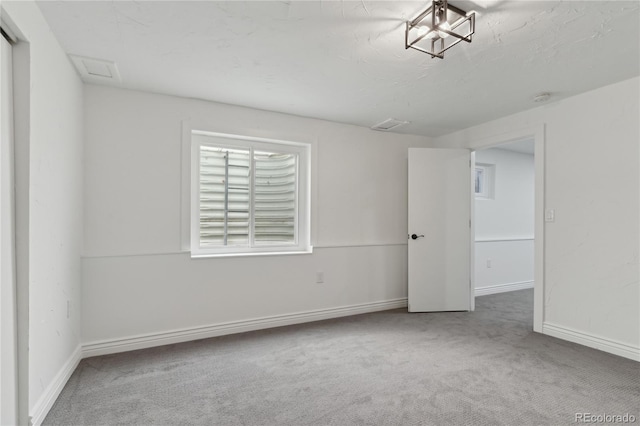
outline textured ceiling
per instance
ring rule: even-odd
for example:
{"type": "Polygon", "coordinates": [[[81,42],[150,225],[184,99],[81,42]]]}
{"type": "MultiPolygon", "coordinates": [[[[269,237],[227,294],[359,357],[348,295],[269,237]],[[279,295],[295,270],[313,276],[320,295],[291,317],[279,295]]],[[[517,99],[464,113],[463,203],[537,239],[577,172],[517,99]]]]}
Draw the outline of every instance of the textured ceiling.
{"type": "Polygon", "coordinates": [[[474,42],[453,47],[443,61],[404,47],[404,23],[426,8],[428,2],[366,1],[197,1],[42,1],[38,5],[67,53],[115,61],[122,77],[121,87],[202,99],[370,127],[389,117],[411,122],[395,132],[437,136],[534,107],[532,97],[541,92],[552,92],[552,101],[640,75],[640,1],[451,1],[455,6],[478,12],[474,42]]]}

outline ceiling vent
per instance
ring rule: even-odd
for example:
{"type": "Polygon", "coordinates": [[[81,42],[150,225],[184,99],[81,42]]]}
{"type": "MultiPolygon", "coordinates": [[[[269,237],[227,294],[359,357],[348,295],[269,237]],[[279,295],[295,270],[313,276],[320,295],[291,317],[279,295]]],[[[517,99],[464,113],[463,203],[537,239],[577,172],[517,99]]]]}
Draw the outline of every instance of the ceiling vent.
{"type": "Polygon", "coordinates": [[[70,58],[80,74],[83,81],[90,83],[120,83],[121,79],[115,63],[109,61],[73,55],[69,55],[70,58]]]}
{"type": "Polygon", "coordinates": [[[538,94],[535,97],[534,95],[533,101],[537,103],[544,102],[548,101],[550,99],[551,95],[550,93],[546,92],[538,94]]]}
{"type": "Polygon", "coordinates": [[[403,121],[397,120],[393,118],[390,118],[386,120],[371,127],[372,130],[381,131],[389,131],[393,129],[409,123],[408,121],[403,121]]]}

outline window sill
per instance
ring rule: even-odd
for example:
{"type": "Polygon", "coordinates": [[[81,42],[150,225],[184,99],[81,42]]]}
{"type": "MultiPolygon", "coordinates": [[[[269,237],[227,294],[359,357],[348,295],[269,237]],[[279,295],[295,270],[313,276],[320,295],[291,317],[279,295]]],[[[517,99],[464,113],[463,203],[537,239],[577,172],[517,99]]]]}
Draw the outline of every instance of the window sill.
{"type": "Polygon", "coordinates": [[[272,256],[280,256],[297,255],[312,254],[313,250],[313,246],[311,246],[306,249],[302,250],[290,251],[276,251],[254,252],[223,253],[207,253],[197,254],[191,253],[191,259],[215,258],[236,257],[272,256]]]}

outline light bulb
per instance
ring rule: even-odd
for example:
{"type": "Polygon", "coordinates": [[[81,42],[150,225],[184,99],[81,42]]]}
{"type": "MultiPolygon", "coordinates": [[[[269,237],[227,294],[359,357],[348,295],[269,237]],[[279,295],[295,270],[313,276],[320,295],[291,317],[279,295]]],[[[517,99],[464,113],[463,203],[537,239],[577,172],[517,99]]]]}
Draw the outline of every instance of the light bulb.
{"type": "MultiPolygon", "coordinates": [[[[443,22],[438,24],[438,29],[443,29],[449,31],[451,30],[451,25],[446,21],[443,22]]],[[[443,39],[449,37],[449,34],[445,32],[441,31],[438,31],[438,35],[443,39]]]]}
{"type": "Polygon", "coordinates": [[[424,25],[423,26],[417,27],[417,33],[418,37],[422,37],[426,35],[427,40],[428,39],[432,39],[436,36],[436,32],[432,31],[431,30],[428,26],[424,25]]]}

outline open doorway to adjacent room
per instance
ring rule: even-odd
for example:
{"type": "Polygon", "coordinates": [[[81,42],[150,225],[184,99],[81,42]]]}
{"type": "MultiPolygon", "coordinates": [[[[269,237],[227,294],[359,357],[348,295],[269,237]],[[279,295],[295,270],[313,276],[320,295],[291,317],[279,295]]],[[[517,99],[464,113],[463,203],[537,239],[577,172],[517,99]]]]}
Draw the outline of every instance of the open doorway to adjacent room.
{"type": "Polygon", "coordinates": [[[528,305],[526,310],[533,316],[533,296],[535,261],[535,147],[535,138],[524,139],[480,149],[475,152],[474,189],[474,259],[472,272],[474,276],[474,293],[476,297],[487,295],[529,289],[521,294],[522,302],[528,305]]]}

